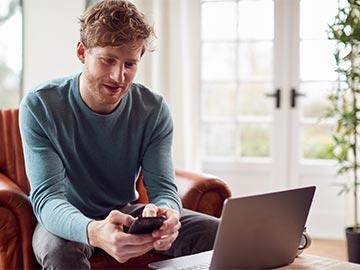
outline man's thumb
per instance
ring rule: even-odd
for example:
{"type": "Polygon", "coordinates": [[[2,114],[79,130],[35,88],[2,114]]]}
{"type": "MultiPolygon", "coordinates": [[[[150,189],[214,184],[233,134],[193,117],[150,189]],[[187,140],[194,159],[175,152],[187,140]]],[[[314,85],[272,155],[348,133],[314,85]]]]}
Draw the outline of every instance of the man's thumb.
{"type": "Polygon", "coordinates": [[[133,223],[134,219],[131,215],[125,214],[117,210],[112,210],[108,216],[108,218],[109,222],[117,225],[121,225],[128,226],[128,227],[133,223]]]}

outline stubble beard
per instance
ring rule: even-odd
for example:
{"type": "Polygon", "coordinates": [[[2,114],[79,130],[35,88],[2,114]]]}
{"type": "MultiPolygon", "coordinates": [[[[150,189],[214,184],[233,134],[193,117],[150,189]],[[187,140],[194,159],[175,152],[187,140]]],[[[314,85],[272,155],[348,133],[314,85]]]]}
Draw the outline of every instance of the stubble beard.
{"type": "Polygon", "coordinates": [[[120,102],[121,98],[123,95],[123,93],[121,93],[115,97],[112,98],[106,94],[105,90],[102,91],[103,84],[104,82],[102,78],[98,78],[91,74],[88,70],[84,70],[84,74],[85,80],[86,80],[88,85],[86,90],[91,99],[96,105],[100,105],[112,107],[116,107],[119,102],[120,102]]]}

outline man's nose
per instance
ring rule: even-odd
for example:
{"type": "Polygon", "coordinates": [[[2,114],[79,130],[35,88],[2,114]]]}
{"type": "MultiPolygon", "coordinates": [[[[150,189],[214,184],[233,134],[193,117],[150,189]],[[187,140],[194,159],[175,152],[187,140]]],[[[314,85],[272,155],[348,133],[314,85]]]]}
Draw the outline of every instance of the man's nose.
{"type": "Polygon", "coordinates": [[[115,81],[120,83],[125,81],[126,73],[125,75],[126,71],[124,65],[119,65],[116,67],[114,67],[111,73],[111,79],[115,81]]]}

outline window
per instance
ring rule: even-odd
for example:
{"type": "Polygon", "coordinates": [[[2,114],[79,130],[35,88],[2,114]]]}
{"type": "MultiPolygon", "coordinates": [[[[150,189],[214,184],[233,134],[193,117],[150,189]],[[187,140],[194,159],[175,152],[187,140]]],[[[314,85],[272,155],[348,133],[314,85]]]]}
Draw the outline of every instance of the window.
{"type": "Polygon", "coordinates": [[[20,0],[2,0],[0,3],[0,36],[2,37],[0,40],[0,108],[4,108],[17,107],[19,102],[22,86],[22,65],[23,61],[22,56],[22,8],[20,0]]]}
{"type": "Polygon", "coordinates": [[[302,133],[302,158],[307,159],[331,159],[332,155],[330,151],[332,140],[330,135],[334,126],[331,121],[319,120],[323,115],[328,105],[327,96],[331,90],[337,87],[337,75],[335,71],[336,65],[333,55],[336,45],[334,42],[327,39],[327,25],[333,23],[337,9],[337,1],[319,0],[315,1],[305,0],[301,0],[300,5],[300,65],[299,88],[301,93],[305,94],[306,98],[301,99],[301,108],[300,122],[302,133]]]}

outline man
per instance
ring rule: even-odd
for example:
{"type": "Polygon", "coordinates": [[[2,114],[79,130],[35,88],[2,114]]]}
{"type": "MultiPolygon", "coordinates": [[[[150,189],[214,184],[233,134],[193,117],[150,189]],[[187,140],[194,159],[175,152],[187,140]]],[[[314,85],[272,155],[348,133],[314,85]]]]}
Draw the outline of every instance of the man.
{"type": "Polygon", "coordinates": [[[101,248],[121,263],[152,250],[165,254],[176,256],[211,250],[218,223],[217,219],[181,208],[181,203],[176,191],[171,156],[173,125],[169,110],[162,97],[152,92],[142,85],[133,83],[140,60],[147,47],[154,30],[133,4],[125,0],[104,0],[89,8],[80,19],[80,41],[77,46],[77,55],[83,66],[82,73],[48,82],[30,91],[22,101],[20,107],[20,127],[24,150],[26,169],[31,185],[30,197],[38,223],[33,236],[33,248],[37,259],[43,268],[90,268],[89,260],[96,247],[101,248]],[[135,235],[123,232],[124,226],[130,226],[137,215],[147,216],[165,216],[166,220],[160,229],[146,235],[135,235]],[[135,179],[141,169],[144,173],[144,180],[151,203],[146,205],[128,204],[136,200],[135,179]]]}

